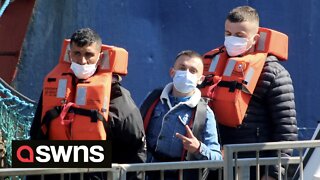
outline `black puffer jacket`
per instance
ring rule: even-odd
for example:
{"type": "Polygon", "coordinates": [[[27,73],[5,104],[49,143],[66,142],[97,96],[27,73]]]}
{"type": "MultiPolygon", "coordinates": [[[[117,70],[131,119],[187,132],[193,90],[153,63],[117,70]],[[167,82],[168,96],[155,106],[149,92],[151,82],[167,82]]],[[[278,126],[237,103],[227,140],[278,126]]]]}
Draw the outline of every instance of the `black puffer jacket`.
{"type": "MultiPolygon", "coordinates": [[[[287,141],[292,141],[297,140],[297,126],[295,105],[294,98],[294,90],[291,78],[287,70],[278,62],[277,58],[273,56],[269,56],[267,59],[254,92],[254,96],[250,102],[242,125],[237,128],[232,128],[220,125],[219,126],[221,140],[223,145],[224,144],[257,143],[262,142],[287,141]]],[[[291,150],[284,150],[282,156],[291,156],[291,150]]],[[[265,156],[277,156],[273,153],[269,153],[261,155],[265,156]]],[[[243,154],[243,156],[255,156],[255,153],[249,153],[247,154],[243,154]]],[[[269,172],[273,177],[276,172],[269,172]]]]}

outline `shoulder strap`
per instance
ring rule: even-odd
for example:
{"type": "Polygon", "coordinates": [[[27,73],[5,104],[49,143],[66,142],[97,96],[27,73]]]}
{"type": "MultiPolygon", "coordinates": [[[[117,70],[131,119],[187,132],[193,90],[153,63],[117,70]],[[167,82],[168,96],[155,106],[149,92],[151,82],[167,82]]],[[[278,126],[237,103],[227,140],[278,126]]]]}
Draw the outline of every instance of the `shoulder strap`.
{"type": "Polygon", "coordinates": [[[206,103],[205,99],[201,98],[196,108],[196,111],[194,119],[193,130],[192,128],[193,133],[197,139],[201,140],[202,138],[202,134],[206,121],[207,113],[206,115],[207,101],[206,103]]]}
{"type": "MultiPolygon", "coordinates": [[[[207,101],[203,98],[201,98],[197,106],[195,112],[196,110],[194,118],[192,131],[194,135],[198,140],[202,140],[203,139],[202,134],[204,129],[205,123],[206,125],[207,109],[206,111],[207,105],[207,101]]],[[[184,158],[187,160],[194,160],[196,159],[192,153],[187,152],[187,156],[184,158]]],[[[185,152],[183,152],[182,156],[182,160],[183,159],[185,152]]]]}
{"type": "Polygon", "coordinates": [[[161,93],[162,93],[163,88],[158,88],[154,90],[147,96],[147,97],[142,104],[140,108],[140,112],[142,116],[144,123],[144,128],[146,132],[147,130],[147,128],[153,111],[157,103],[159,102],[161,93]]]}

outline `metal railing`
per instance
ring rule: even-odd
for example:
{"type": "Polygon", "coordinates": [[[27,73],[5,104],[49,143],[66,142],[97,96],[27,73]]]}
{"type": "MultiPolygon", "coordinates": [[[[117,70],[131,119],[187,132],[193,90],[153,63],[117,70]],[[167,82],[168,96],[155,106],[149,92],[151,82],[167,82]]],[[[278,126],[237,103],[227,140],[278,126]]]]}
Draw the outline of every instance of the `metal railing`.
{"type": "MultiPolygon", "coordinates": [[[[96,172],[108,172],[108,179],[114,179],[125,180],[128,172],[142,172],[143,180],[147,171],[160,171],[161,179],[164,179],[164,171],[169,170],[180,170],[179,175],[181,180],[183,176],[182,170],[191,169],[199,169],[199,175],[198,179],[201,179],[202,175],[203,169],[220,169],[220,174],[223,168],[223,179],[228,180],[237,179],[241,179],[240,173],[242,168],[253,166],[256,166],[257,175],[260,171],[260,166],[277,165],[280,167],[284,165],[294,164],[298,165],[301,180],[303,180],[303,166],[304,168],[303,160],[304,158],[303,153],[306,148],[315,148],[320,147],[320,140],[307,140],[309,141],[279,142],[244,144],[224,145],[224,161],[193,161],[153,163],[135,164],[112,164],[112,168],[61,168],[55,169],[51,168],[23,169],[12,168],[8,169],[0,169],[0,176],[18,176],[52,174],[80,173],[82,174],[81,178],[83,179],[83,173],[96,172]],[[299,151],[299,156],[289,157],[281,157],[281,149],[295,149],[299,151]],[[259,158],[260,151],[265,151],[268,150],[278,150],[278,157],[259,158]],[[237,154],[240,152],[252,152],[252,151],[256,152],[256,158],[237,158],[237,154]]],[[[259,175],[255,179],[260,180],[259,175]]],[[[283,178],[279,175],[278,180],[283,178]]],[[[63,175],[61,175],[61,176],[63,180],[63,175]]]]}
{"type": "MultiPolygon", "coordinates": [[[[260,143],[244,144],[240,144],[228,145],[224,146],[224,179],[234,179],[233,167],[246,166],[250,165],[251,166],[256,166],[257,175],[256,179],[261,179],[258,177],[260,170],[260,165],[278,165],[279,169],[277,170],[281,171],[281,165],[295,164],[299,164],[300,176],[300,180],[303,180],[303,153],[306,148],[313,148],[320,147],[320,140],[310,140],[308,141],[298,141],[278,142],[260,143]],[[247,152],[256,151],[256,157],[250,160],[242,159],[244,164],[241,164],[237,158],[237,154],[240,152],[247,152]],[[281,149],[296,149],[299,153],[299,157],[281,157],[281,149]],[[267,150],[277,150],[278,157],[272,158],[259,158],[259,152],[267,150]]],[[[238,168],[235,168],[236,180],[239,173],[237,173],[238,168]]],[[[281,175],[282,174],[278,172],[278,180],[282,179],[281,175]]]]}

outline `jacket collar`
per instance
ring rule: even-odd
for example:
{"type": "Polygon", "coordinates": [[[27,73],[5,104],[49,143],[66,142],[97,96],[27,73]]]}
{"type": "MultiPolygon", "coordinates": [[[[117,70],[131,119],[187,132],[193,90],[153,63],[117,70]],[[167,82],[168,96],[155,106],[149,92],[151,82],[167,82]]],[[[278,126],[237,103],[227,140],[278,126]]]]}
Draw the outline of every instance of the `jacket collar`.
{"type": "MultiPolygon", "coordinates": [[[[199,102],[201,98],[201,93],[199,89],[197,88],[196,87],[195,92],[190,98],[190,99],[184,102],[181,102],[176,105],[177,106],[184,104],[192,108],[196,107],[199,102]]],[[[173,84],[172,82],[168,84],[167,84],[163,90],[161,95],[160,98],[161,102],[164,103],[165,103],[165,101],[171,110],[172,106],[169,97],[169,93],[171,93],[173,88],[173,84]]]]}

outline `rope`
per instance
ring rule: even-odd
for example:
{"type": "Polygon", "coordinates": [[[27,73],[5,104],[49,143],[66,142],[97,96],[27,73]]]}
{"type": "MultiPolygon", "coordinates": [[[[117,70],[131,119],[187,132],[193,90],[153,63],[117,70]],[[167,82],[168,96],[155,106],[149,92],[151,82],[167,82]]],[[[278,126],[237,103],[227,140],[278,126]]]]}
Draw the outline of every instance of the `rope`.
{"type": "Polygon", "coordinates": [[[29,139],[29,133],[34,114],[36,103],[28,98],[24,96],[15,90],[7,84],[0,78],[0,130],[2,134],[5,145],[6,158],[6,162],[10,167],[12,162],[11,159],[11,154],[12,150],[11,148],[12,140],[22,140],[29,139]]]}
{"type": "Polygon", "coordinates": [[[10,2],[10,0],[5,0],[5,1],[1,8],[0,9],[0,17],[1,17],[5,10],[8,6],[10,2]]]}

